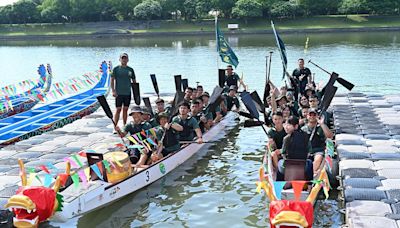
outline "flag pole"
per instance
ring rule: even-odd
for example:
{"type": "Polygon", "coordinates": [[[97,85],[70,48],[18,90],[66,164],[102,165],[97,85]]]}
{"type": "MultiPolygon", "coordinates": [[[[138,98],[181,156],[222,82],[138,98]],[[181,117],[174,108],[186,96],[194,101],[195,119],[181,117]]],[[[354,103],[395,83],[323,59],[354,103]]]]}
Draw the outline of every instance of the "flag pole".
{"type": "Polygon", "coordinates": [[[218,12],[216,12],[215,15],[215,35],[216,41],[215,39],[216,43],[217,55],[216,54],[217,69],[218,71],[220,67],[219,64],[219,49],[218,45],[219,47],[218,36],[217,30],[218,28],[218,12]]]}

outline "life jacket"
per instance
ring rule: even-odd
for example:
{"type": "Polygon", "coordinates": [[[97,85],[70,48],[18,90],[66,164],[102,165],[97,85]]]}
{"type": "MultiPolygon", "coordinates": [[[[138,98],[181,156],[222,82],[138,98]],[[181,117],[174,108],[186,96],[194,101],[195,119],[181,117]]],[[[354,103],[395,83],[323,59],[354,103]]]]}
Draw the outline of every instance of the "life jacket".
{"type": "Polygon", "coordinates": [[[306,160],[308,155],[308,134],[300,130],[295,130],[289,137],[289,144],[287,154],[287,158],[290,159],[297,159],[306,160]]]}
{"type": "Polygon", "coordinates": [[[185,120],[181,119],[181,117],[179,117],[179,121],[178,123],[183,127],[183,131],[179,132],[180,140],[193,140],[194,135],[194,131],[193,127],[189,125],[189,120],[193,117],[189,117],[185,120]]]}
{"type": "Polygon", "coordinates": [[[229,76],[227,74],[226,79],[226,83],[228,87],[233,86],[231,85],[238,86],[237,83],[238,85],[238,81],[235,77],[234,79],[235,74],[233,74],[229,76]]]}
{"type": "Polygon", "coordinates": [[[176,145],[180,143],[179,142],[176,132],[171,128],[166,131],[165,136],[163,142],[163,146],[164,144],[165,148],[171,147],[176,145]]]}

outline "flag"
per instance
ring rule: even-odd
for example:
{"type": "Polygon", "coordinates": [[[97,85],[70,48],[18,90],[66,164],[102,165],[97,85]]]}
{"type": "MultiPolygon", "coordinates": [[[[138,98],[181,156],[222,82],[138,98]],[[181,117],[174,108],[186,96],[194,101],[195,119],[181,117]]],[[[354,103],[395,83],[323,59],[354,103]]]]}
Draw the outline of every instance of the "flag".
{"type": "Polygon", "coordinates": [[[236,68],[239,63],[237,56],[235,54],[228,43],[224,37],[223,33],[220,30],[218,26],[218,21],[216,17],[215,22],[217,50],[220,56],[222,61],[229,64],[233,65],[236,68]]]}
{"type": "Polygon", "coordinates": [[[273,21],[271,21],[271,26],[273,30],[275,38],[280,54],[283,66],[283,78],[285,77],[287,66],[287,58],[285,46],[282,40],[279,36],[275,28],[273,21]]]}

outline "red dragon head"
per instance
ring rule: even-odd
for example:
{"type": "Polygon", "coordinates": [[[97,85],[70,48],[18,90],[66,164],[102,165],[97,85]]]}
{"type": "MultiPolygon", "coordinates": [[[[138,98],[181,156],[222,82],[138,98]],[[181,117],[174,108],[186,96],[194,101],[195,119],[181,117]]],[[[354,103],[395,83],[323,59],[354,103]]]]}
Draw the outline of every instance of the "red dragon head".
{"type": "MultiPolygon", "coordinates": [[[[62,206],[62,197],[57,193],[60,187],[60,178],[58,177],[53,187],[54,188],[50,188],[41,186],[26,186],[27,181],[25,173],[21,171],[22,185],[17,191],[16,194],[9,199],[5,207],[11,209],[14,213],[14,219],[13,223],[15,227],[27,228],[38,227],[39,223],[44,221],[50,218],[56,211],[60,211],[62,206]]],[[[24,170],[24,166],[21,160],[19,162],[21,170],[24,170]]]]}

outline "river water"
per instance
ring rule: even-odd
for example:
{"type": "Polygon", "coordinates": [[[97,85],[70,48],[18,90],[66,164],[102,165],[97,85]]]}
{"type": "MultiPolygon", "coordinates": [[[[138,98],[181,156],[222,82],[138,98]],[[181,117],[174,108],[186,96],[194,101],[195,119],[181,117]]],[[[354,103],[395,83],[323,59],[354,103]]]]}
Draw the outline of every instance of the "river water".
{"type": "MultiPolygon", "coordinates": [[[[218,227],[268,227],[268,208],[265,196],[255,192],[258,171],[263,153],[266,140],[264,133],[258,128],[245,128],[239,124],[229,131],[227,137],[199,153],[162,179],[145,188],[106,207],[64,224],[52,224],[50,226],[75,227],[204,227],[212,225],[218,227]]],[[[152,85],[149,79],[149,74],[156,73],[161,93],[170,93],[174,90],[173,75],[180,74],[189,79],[189,84],[194,85],[198,81],[209,91],[217,82],[217,68],[225,66],[218,59],[215,50],[215,41],[213,36],[190,37],[157,37],[126,39],[102,39],[69,41],[0,41],[0,60],[2,67],[1,86],[36,77],[36,67],[42,63],[51,63],[55,82],[61,81],[96,70],[102,60],[112,60],[116,66],[120,52],[127,52],[130,56],[130,64],[135,70],[142,92],[152,92],[152,85]]],[[[335,71],[344,78],[356,84],[354,91],[385,94],[396,93],[398,87],[400,51],[400,32],[388,33],[342,33],[320,34],[282,34],[281,38],[285,41],[288,58],[288,69],[294,69],[298,58],[311,59],[329,71],[335,71]],[[304,48],[307,36],[309,39],[307,52],[304,48]]],[[[236,72],[244,75],[245,82],[251,90],[257,90],[262,94],[265,78],[265,57],[269,51],[274,51],[272,59],[272,79],[276,84],[281,85],[282,67],[274,39],[271,35],[227,36],[240,61],[236,72]]],[[[338,227],[342,222],[338,211],[340,204],[333,196],[330,200],[317,202],[315,227],[338,227]]],[[[328,80],[327,74],[308,64],[312,72],[316,73],[316,82],[328,80]]]]}

